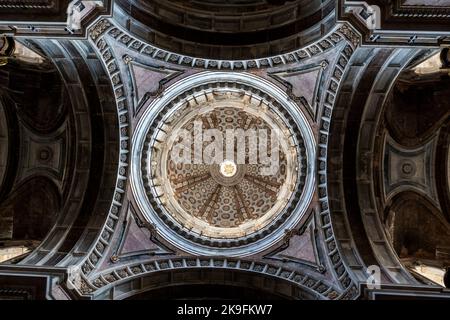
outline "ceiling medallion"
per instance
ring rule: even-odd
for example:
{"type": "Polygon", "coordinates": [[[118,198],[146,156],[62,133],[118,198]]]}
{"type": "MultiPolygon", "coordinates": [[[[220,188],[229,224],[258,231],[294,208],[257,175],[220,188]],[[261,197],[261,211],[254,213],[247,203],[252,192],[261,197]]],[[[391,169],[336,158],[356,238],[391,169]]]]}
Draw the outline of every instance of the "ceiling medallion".
{"type": "Polygon", "coordinates": [[[193,254],[240,256],[251,254],[265,249],[283,237],[285,231],[296,225],[308,207],[314,190],[314,144],[312,132],[306,119],[296,104],[290,101],[285,93],[269,82],[257,76],[242,73],[204,72],[184,79],[170,87],[163,96],[149,105],[138,124],[133,140],[132,189],[137,203],[145,218],[156,225],[160,234],[174,245],[193,254]]]}

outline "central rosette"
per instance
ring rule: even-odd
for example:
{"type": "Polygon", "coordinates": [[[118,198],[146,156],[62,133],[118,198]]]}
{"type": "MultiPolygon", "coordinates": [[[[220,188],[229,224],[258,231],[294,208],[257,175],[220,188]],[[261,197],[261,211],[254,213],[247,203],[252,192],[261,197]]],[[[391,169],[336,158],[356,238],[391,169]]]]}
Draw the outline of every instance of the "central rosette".
{"type": "Polygon", "coordinates": [[[225,177],[232,177],[236,174],[237,170],[237,167],[234,161],[228,160],[226,160],[220,164],[220,173],[225,177]]]}
{"type": "Polygon", "coordinates": [[[257,100],[238,92],[227,91],[223,92],[218,91],[198,96],[179,107],[166,117],[155,131],[150,160],[148,165],[158,198],[165,208],[175,220],[190,231],[202,236],[224,239],[243,237],[257,231],[271,223],[286,206],[296,185],[298,173],[298,154],[293,135],[282,118],[261,100],[257,100]]]}

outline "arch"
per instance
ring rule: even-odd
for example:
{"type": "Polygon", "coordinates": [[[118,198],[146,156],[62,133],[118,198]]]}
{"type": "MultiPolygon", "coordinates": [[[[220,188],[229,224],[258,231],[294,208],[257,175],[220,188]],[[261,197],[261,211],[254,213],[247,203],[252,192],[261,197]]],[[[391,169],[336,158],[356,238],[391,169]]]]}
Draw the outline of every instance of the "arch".
{"type": "MultiPolygon", "coordinates": [[[[274,274],[270,274],[262,270],[256,271],[251,262],[241,261],[237,264],[231,261],[223,263],[221,266],[213,267],[205,265],[189,266],[184,267],[177,264],[178,260],[173,260],[173,267],[165,266],[163,261],[158,265],[163,268],[158,270],[147,269],[149,264],[143,264],[146,271],[142,272],[142,266],[131,266],[130,270],[135,273],[139,267],[141,273],[124,275],[123,270],[116,269],[103,274],[93,282],[97,289],[89,295],[92,299],[125,299],[142,293],[161,289],[165,287],[176,287],[184,285],[204,285],[232,287],[244,287],[263,292],[271,292],[280,298],[286,299],[290,298],[299,300],[304,299],[327,299],[327,295],[335,290],[322,283],[310,282],[316,284],[312,286],[309,281],[304,282],[307,278],[295,272],[285,271],[274,274]]],[[[334,293],[333,298],[337,298],[338,294],[334,293]]]]}
{"type": "Polygon", "coordinates": [[[335,24],[335,1],[302,0],[288,1],[277,3],[270,3],[266,1],[229,1],[225,2],[211,1],[142,1],[118,0],[114,10],[114,19],[129,31],[145,41],[163,49],[175,52],[182,55],[189,55],[209,59],[244,59],[265,57],[285,53],[306,45],[319,39],[331,30],[335,24]]]}
{"type": "Polygon", "coordinates": [[[337,98],[330,126],[330,134],[328,158],[328,178],[329,196],[334,200],[330,202],[331,220],[341,239],[337,239],[341,247],[347,248],[342,258],[347,262],[352,260],[351,272],[356,281],[366,281],[367,276],[364,270],[370,265],[381,266],[383,282],[411,284],[416,282],[401,263],[387,238],[378,213],[374,187],[373,167],[378,164],[373,160],[375,132],[385,98],[390,91],[393,83],[399,73],[418,52],[413,49],[370,49],[360,48],[355,54],[343,82],[348,84],[341,89],[337,98]]]}

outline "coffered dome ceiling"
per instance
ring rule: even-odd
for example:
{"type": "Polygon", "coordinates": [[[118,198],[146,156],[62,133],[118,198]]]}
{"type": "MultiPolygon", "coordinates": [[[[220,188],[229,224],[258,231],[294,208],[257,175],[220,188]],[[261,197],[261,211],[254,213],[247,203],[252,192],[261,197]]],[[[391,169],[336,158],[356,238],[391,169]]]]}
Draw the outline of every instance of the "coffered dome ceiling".
{"type": "MultiPolygon", "coordinates": [[[[264,249],[270,242],[280,238],[283,230],[300,219],[308,206],[313,190],[311,171],[314,152],[311,131],[304,115],[291,108],[286,96],[275,87],[260,77],[229,73],[201,74],[173,85],[173,95],[151,106],[138,127],[136,144],[142,145],[141,173],[136,170],[136,197],[150,221],[160,223],[174,244],[188,251],[208,253],[216,250],[222,254],[249,255],[248,244],[255,243],[251,252],[264,249]],[[142,202],[143,186],[148,196],[147,200],[142,202]],[[158,117],[152,120],[154,112],[158,112],[158,117]]],[[[136,156],[141,152],[139,148],[135,148],[136,156]]]]}
{"type": "Polygon", "coordinates": [[[263,0],[233,1],[142,1],[120,0],[116,10],[122,18],[123,26],[138,36],[163,49],[186,55],[205,58],[224,59],[246,59],[272,56],[288,52],[312,42],[327,33],[334,25],[335,0],[324,1],[314,0],[270,1],[263,0]]]}
{"type": "Polygon", "coordinates": [[[450,237],[449,68],[448,49],[438,50],[449,43],[448,25],[441,22],[449,13],[448,1],[244,0],[168,0],[64,1],[52,11],[55,0],[28,1],[18,4],[9,0],[0,5],[0,32],[5,34],[0,42],[0,161],[0,256],[7,260],[0,267],[0,297],[24,290],[9,281],[11,274],[38,282],[40,287],[28,294],[57,299],[124,299],[132,297],[153,297],[173,291],[184,297],[212,286],[244,295],[256,293],[293,299],[340,299],[375,298],[381,294],[450,297],[435,281],[413,271],[425,260],[439,270],[450,264],[448,244],[450,237]],[[30,25],[30,17],[25,11],[15,15],[14,5],[32,10],[46,21],[30,25]],[[380,291],[369,288],[371,275],[379,276],[380,291]],[[11,259],[1,246],[25,253],[11,259]]]}

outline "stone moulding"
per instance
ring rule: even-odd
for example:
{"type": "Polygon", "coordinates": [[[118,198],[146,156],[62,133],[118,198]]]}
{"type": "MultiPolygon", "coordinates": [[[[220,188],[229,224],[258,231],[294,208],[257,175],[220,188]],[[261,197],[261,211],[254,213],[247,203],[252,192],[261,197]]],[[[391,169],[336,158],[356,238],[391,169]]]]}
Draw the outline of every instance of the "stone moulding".
{"type": "MultiPolygon", "coordinates": [[[[319,225],[324,233],[329,257],[335,273],[345,291],[338,289],[329,289],[324,291],[327,299],[352,299],[358,295],[358,290],[348,271],[346,264],[340,256],[340,249],[336,242],[331,222],[332,217],[328,208],[328,203],[326,177],[326,158],[329,126],[335,97],[338,92],[346,64],[360,43],[361,39],[360,35],[348,24],[340,24],[325,38],[317,42],[295,52],[274,57],[243,61],[224,61],[197,59],[180,55],[156,48],[141,41],[133,38],[122,31],[109,19],[100,19],[89,28],[89,40],[93,43],[109,74],[111,82],[116,93],[116,100],[121,131],[121,152],[115,199],[112,205],[105,224],[100,235],[92,249],[90,254],[82,266],[82,279],[77,289],[81,295],[91,295],[106,284],[98,275],[96,271],[99,261],[109,244],[121,212],[122,197],[128,177],[128,165],[129,157],[128,145],[129,141],[128,132],[128,109],[122,81],[116,60],[111,49],[103,37],[108,34],[131,49],[159,60],[190,67],[218,70],[244,70],[254,68],[267,68],[300,61],[325,51],[343,41],[347,44],[341,52],[339,62],[334,68],[332,76],[329,82],[322,110],[317,156],[317,169],[318,189],[321,206],[320,216],[321,220],[319,225]],[[103,285],[94,286],[95,279],[99,279],[103,285]]],[[[128,277],[134,273],[130,267],[126,267],[128,277]]],[[[170,260],[173,267],[177,264],[170,260]]],[[[267,271],[270,267],[262,267],[267,271]]],[[[116,280],[121,279],[120,275],[116,280]]]]}
{"type": "Polygon", "coordinates": [[[329,284],[325,280],[320,280],[300,272],[265,263],[239,259],[227,259],[203,257],[199,258],[181,258],[168,259],[153,261],[145,261],[132,265],[119,267],[114,269],[106,270],[95,278],[85,293],[89,294],[94,299],[114,287],[132,280],[153,274],[157,275],[165,271],[188,270],[198,269],[207,270],[232,270],[248,272],[257,274],[271,278],[277,281],[283,280],[298,288],[302,291],[310,294],[318,299],[337,299],[341,294],[340,290],[329,284]]]}

